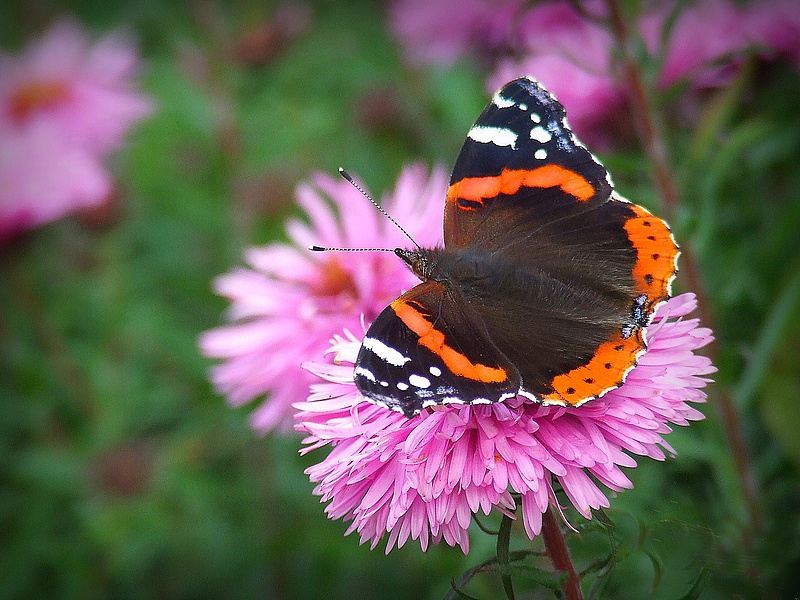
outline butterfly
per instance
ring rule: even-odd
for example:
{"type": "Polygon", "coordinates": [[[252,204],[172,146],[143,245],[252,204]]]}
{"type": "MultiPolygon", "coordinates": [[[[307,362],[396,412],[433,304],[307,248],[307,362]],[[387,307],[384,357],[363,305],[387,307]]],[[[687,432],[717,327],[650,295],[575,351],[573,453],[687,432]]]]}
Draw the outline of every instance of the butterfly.
{"type": "Polygon", "coordinates": [[[354,382],[364,398],[412,417],[427,407],[444,404],[487,404],[501,402],[518,395],[543,404],[578,406],[620,386],[646,348],[645,330],[658,306],[669,298],[680,251],[666,222],[616,194],[606,168],[569,130],[564,107],[532,77],[514,79],[497,92],[471,128],[454,165],[444,204],[444,247],[394,250],[422,281],[384,309],[366,331],[354,368],[354,382]]]}

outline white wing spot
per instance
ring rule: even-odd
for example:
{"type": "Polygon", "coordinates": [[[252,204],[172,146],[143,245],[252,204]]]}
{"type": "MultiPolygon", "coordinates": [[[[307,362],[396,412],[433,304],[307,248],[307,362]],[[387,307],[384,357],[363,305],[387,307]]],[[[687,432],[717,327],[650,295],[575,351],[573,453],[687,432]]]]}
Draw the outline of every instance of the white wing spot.
{"type": "Polygon", "coordinates": [[[509,146],[513,149],[516,149],[517,134],[509,129],[496,127],[484,126],[480,126],[476,125],[471,128],[467,137],[479,143],[491,143],[498,146],[509,146]]]}
{"type": "Polygon", "coordinates": [[[442,372],[439,368],[435,366],[430,366],[429,369],[430,374],[434,376],[434,377],[438,377],[440,376],[442,372]]]}
{"type": "Polygon", "coordinates": [[[502,109],[511,107],[515,105],[515,101],[508,99],[501,95],[498,91],[492,98],[492,103],[496,105],[497,107],[502,109]]]}
{"type": "Polygon", "coordinates": [[[547,152],[544,148],[540,148],[535,151],[534,156],[537,159],[542,160],[546,158],[547,156],[547,152]]]}
{"type": "Polygon", "coordinates": [[[417,388],[426,388],[430,387],[431,383],[429,379],[423,376],[412,374],[409,378],[409,383],[417,388]]]}
{"type": "Polygon", "coordinates": [[[552,138],[551,134],[541,126],[537,126],[532,128],[530,134],[530,138],[541,143],[545,143],[551,140],[552,138]]]}
{"type": "Polygon", "coordinates": [[[530,119],[535,123],[540,123],[541,121],[541,116],[537,113],[534,112],[530,114],[530,119]]]}
{"type": "Polygon", "coordinates": [[[385,362],[394,366],[400,367],[411,360],[395,349],[388,346],[376,338],[365,337],[362,343],[362,347],[372,352],[385,362]]]}
{"type": "Polygon", "coordinates": [[[409,385],[404,382],[398,382],[396,385],[397,388],[402,391],[406,391],[409,387],[409,385]]]}
{"type": "Polygon", "coordinates": [[[446,404],[464,404],[466,403],[463,399],[458,397],[453,396],[451,397],[446,397],[441,399],[441,403],[446,404]]]}
{"type": "Polygon", "coordinates": [[[372,372],[360,366],[355,368],[354,373],[356,377],[360,376],[374,383],[377,382],[376,378],[372,372]]]}

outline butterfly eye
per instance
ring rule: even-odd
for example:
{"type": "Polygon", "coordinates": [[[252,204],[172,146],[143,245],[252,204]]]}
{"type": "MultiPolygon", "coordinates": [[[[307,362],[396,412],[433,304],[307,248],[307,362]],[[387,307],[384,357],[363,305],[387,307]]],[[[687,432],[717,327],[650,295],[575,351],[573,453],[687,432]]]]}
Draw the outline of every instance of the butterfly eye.
{"type": "Polygon", "coordinates": [[[415,258],[411,264],[411,268],[414,273],[423,280],[428,279],[428,262],[426,258],[420,256],[415,258]]]}

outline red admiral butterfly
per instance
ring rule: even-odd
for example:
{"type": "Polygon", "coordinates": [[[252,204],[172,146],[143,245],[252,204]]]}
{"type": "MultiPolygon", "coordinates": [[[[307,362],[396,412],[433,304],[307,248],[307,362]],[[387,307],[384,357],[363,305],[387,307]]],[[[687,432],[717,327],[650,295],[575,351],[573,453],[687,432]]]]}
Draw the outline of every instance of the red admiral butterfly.
{"type": "Polygon", "coordinates": [[[354,369],[356,387],[368,399],[411,417],[427,406],[450,403],[487,404],[522,395],[538,403],[577,406],[620,386],[646,347],[644,332],[657,306],[669,298],[679,250],[666,223],[615,193],[607,170],[575,137],[566,124],[564,107],[534,80],[520,77],[499,90],[471,128],[456,161],[446,197],[444,212],[444,248],[394,250],[422,281],[390,304],[367,329],[354,369]]]}

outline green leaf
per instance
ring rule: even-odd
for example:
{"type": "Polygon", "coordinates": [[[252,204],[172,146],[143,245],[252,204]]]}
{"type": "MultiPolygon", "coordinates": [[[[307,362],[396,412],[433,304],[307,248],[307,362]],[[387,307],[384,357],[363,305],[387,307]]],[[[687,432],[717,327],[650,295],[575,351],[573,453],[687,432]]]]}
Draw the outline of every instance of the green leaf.
{"type": "MultiPolygon", "coordinates": [[[[451,590],[455,595],[455,597],[459,598],[463,600],[480,600],[476,598],[467,594],[460,589],[456,584],[455,580],[451,580],[451,590]]],[[[445,598],[452,597],[452,595],[448,594],[445,598]]]]}
{"type": "Polygon", "coordinates": [[[701,594],[708,580],[710,573],[710,568],[706,565],[695,580],[690,588],[685,595],[678,600],[699,600],[701,594]]]}
{"type": "Polygon", "coordinates": [[[507,566],[505,569],[511,574],[541,586],[555,591],[560,590],[568,575],[566,572],[560,571],[552,572],[532,565],[516,563],[507,566]]]}
{"type": "Polygon", "coordinates": [[[773,304],[753,349],[750,360],[738,384],[734,388],[734,399],[739,407],[743,408],[751,403],[772,362],[775,350],[782,341],[789,328],[788,325],[797,313],[800,306],[800,268],[795,268],[791,277],[773,304]]]}
{"type": "Polygon", "coordinates": [[[654,570],[654,579],[651,588],[651,593],[654,593],[658,587],[663,577],[665,571],[665,567],[661,558],[653,551],[644,548],[645,555],[649,558],[654,570]]]}

